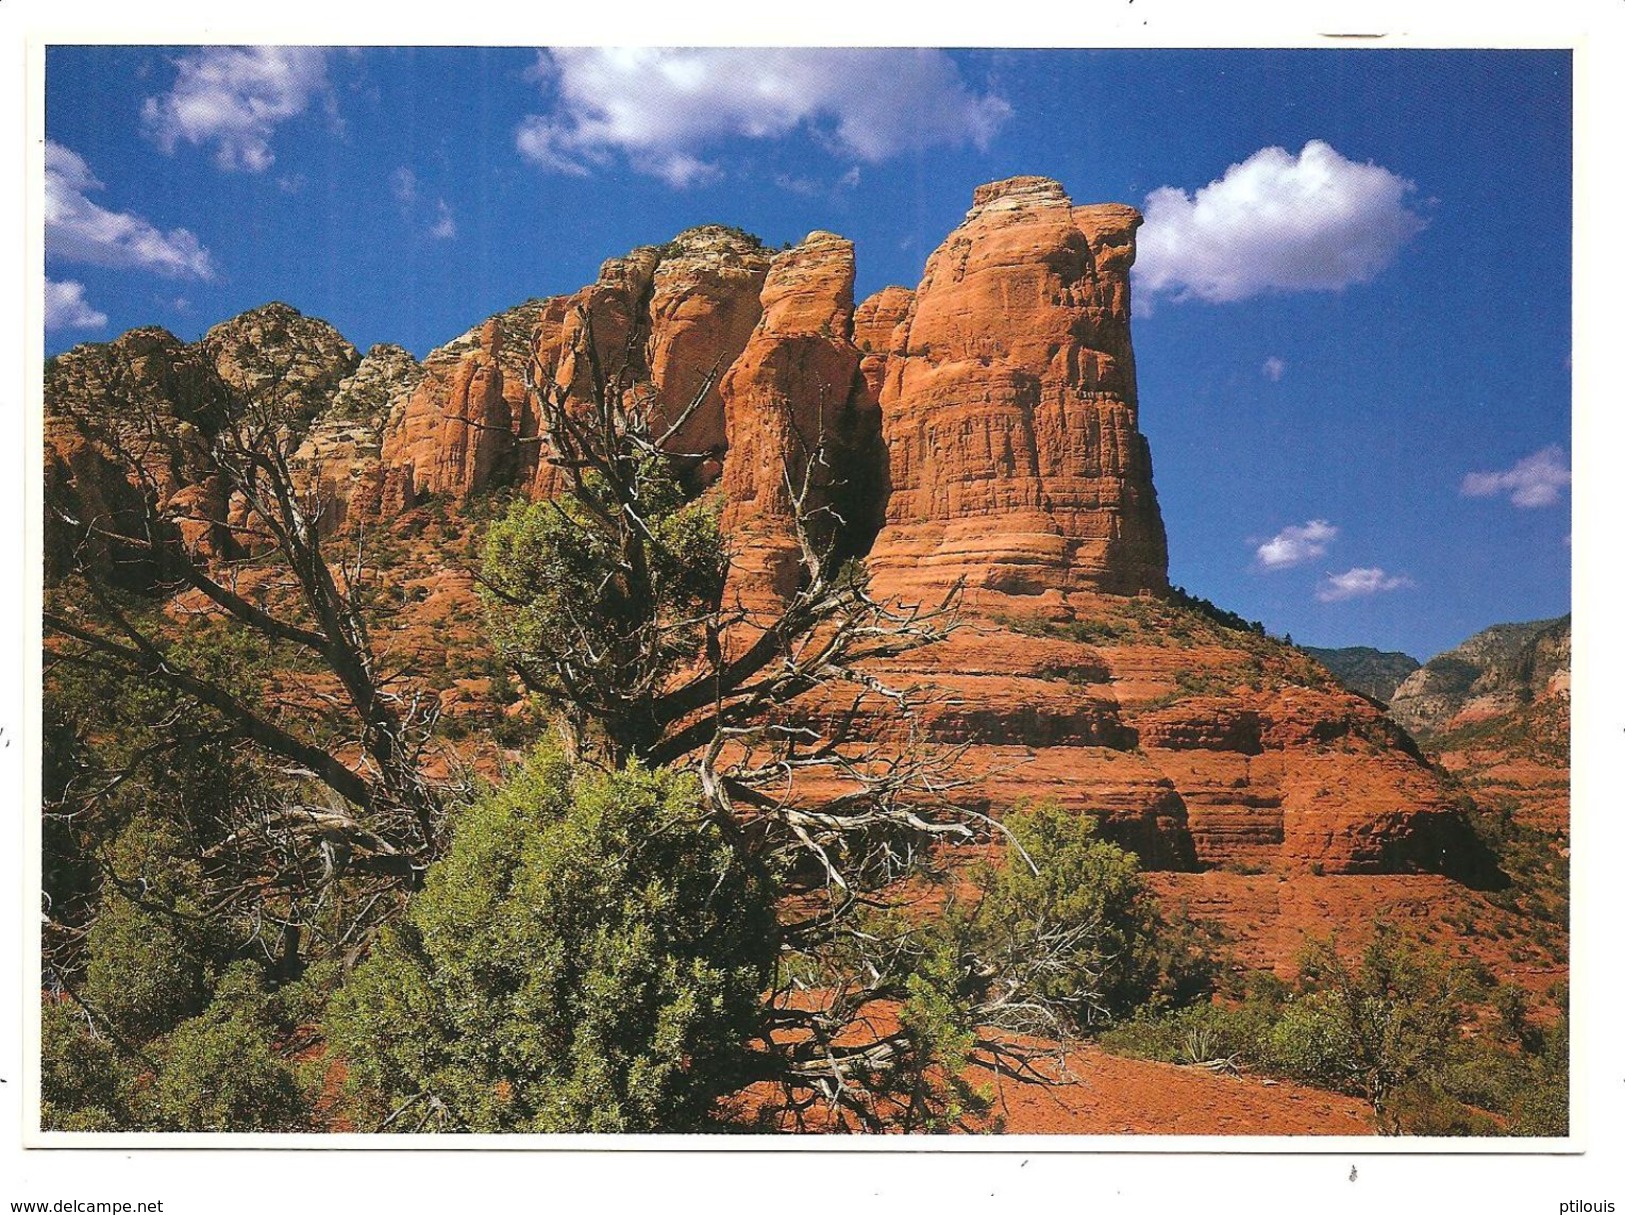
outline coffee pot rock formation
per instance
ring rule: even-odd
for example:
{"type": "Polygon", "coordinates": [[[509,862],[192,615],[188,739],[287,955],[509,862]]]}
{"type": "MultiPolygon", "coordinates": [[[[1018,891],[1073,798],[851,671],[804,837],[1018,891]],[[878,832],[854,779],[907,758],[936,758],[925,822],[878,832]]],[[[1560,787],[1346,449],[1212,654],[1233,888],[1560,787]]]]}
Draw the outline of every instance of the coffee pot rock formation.
{"type": "Polygon", "coordinates": [[[580,347],[585,316],[599,360],[669,422],[704,389],[695,411],[671,438],[695,493],[717,494],[734,553],[729,595],[748,605],[792,592],[798,572],[790,493],[800,483],[840,521],[831,538],[840,557],[866,558],[877,593],[933,603],[955,585],[965,587],[966,624],[944,643],[896,661],[901,671],[934,691],[924,724],[937,742],[962,746],[972,796],[993,811],[1044,798],[1091,815],[1153,868],[1188,870],[1224,866],[1333,874],[1470,868],[1471,838],[1448,796],[1402,729],[1299,652],[1198,610],[1169,590],[1167,546],[1139,412],[1130,324],[1130,276],[1140,215],[1116,203],[1075,207],[1055,180],[1020,176],[979,188],[965,219],[929,258],[921,283],[854,301],[854,246],[824,231],[780,252],[728,227],[704,226],[604,263],[597,281],[572,295],[531,301],[482,323],[419,362],[394,346],[359,354],[322,323],[275,304],[213,330],[194,347],[152,328],[62,355],[47,368],[47,472],[99,517],[117,520],[131,491],[86,415],[107,422],[132,384],[153,404],[145,435],[163,468],[158,490],[209,554],[232,548],[232,507],[211,488],[210,437],[245,397],[268,388],[252,369],[273,355],[286,365],[285,447],[327,530],[393,526],[429,502],[450,511],[494,490],[544,498],[559,487],[525,380],[542,378],[579,397],[590,389],[580,347]],[[114,364],[138,369],[123,387],[106,370],[114,364]]]}

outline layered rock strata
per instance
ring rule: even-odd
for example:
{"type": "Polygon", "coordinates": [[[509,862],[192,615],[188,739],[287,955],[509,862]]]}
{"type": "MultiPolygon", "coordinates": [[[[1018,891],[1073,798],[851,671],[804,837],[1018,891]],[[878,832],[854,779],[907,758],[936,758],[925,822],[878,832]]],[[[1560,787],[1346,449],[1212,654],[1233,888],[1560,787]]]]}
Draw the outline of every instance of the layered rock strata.
{"type": "MultiPolygon", "coordinates": [[[[965,796],[994,813],[1022,803],[1051,802],[1097,817],[1104,835],[1137,852],[1150,869],[1190,870],[1222,867],[1243,872],[1378,873],[1441,870],[1476,882],[1494,876],[1449,796],[1406,736],[1370,702],[1337,686],[1317,665],[1286,645],[1220,625],[1173,603],[1079,595],[1077,620],[1058,624],[1029,614],[1022,597],[989,595],[946,642],[884,664],[888,681],[920,689],[918,721],[933,743],[963,748],[959,770],[973,778],[965,796]]],[[[864,738],[901,728],[878,702],[857,727],[864,738]]],[[[831,719],[850,710],[843,699],[827,706],[831,719]]]]}
{"type": "Polygon", "coordinates": [[[1152,485],[1149,448],[1138,430],[1134,367],[1129,334],[1129,274],[1140,215],[1124,205],[1074,207],[1056,181],[1023,176],[979,188],[967,218],[931,257],[906,318],[894,329],[880,398],[890,489],[884,525],[869,560],[879,585],[903,593],[931,593],[962,579],[971,588],[1026,594],[1092,589],[1124,594],[1166,588],[1166,540],[1152,485]]]}
{"type": "Polygon", "coordinates": [[[398,512],[430,494],[459,502],[511,479],[514,461],[516,405],[522,407],[522,391],[510,398],[502,358],[504,339],[500,326],[493,320],[484,324],[477,344],[459,357],[431,357],[424,364],[422,377],[384,439],[381,458],[387,470],[388,498],[385,507],[398,512]]]}
{"type": "MultiPolygon", "coordinates": [[[[533,334],[533,372],[538,382],[556,384],[567,402],[585,403],[593,391],[589,360],[583,357],[584,326],[589,326],[601,374],[625,388],[631,407],[646,411],[653,434],[667,437],[668,449],[692,457],[697,485],[713,484],[720,475],[727,428],[720,381],[742,352],[761,314],[761,290],[773,257],[752,238],[727,227],[708,225],[682,232],[668,245],[642,248],[605,262],[595,283],[570,296],[549,300],[533,334]]],[[[547,461],[548,440],[543,433],[522,457],[520,482],[532,497],[548,497],[560,489],[559,470],[547,461]]]]}
{"type": "MultiPolygon", "coordinates": [[[[704,227],[604,263],[596,282],[571,295],[529,302],[480,324],[417,364],[404,352],[375,348],[364,360],[313,323],[273,307],[230,322],[193,347],[152,329],[55,359],[46,378],[51,472],[99,517],[129,512],[131,492],[107,443],[88,440],[73,419],[93,415],[108,433],[149,445],[151,471],[166,501],[198,497],[190,517],[221,518],[209,447],[223,420],[270,387],[256,368],[289,367],[287,433],[329,528],[362,521],[388,527],[432,497],[450,512],[496,489],[542,498],[560,489],[531,382],[579,409],[594,391],[583,327],[590,327],[597,364],[659,435],[695,404],[668,439],[695,493],[717,494],[734,556],[729,595],[767,609],[794,590],[800,571],[790,492],[821,441],[828,463],[812,477],[810,504],[827,507],[837,557],[867,556],[877,592],[916,601],[968,585],[966,623],[945,642],[886,663],[886,677],[921,689],[920,725],[929,741],[960,753],[965,799],[992,812],[1043,799],[1089,814],[1153,868],[1358,872],[1472,868],[1471,844],[1444,791],[1402,731],[1296,650],[1219,621],[1168,593],[1166,545],[1138,411],[1129,322],[1129,276],[1139,215],[1122,205],[1074,206],[1055,181],[1018,177],[981,188],[966,219],[930,258],[918,289],[887,288],[855,306],[852,244],[823,231],[777,253],[728,228],[704,227]],[[129,423],[119,401],[148,401],[129,423]]],[[[819,712],[854,714],[860,735],[880,739],[903,728],[889,704],[845,704],[833,692],[819,712]]],[[[472,592],[447,575],[430,598],[446,601],[472,592]]]]}

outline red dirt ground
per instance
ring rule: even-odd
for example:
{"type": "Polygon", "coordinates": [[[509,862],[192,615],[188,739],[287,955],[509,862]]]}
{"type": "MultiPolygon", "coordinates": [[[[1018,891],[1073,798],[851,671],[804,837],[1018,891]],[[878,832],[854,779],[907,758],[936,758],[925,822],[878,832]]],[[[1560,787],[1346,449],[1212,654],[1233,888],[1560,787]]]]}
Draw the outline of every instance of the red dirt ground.
{"type": "MultiPolygon", "coordinates": [[[[1111,1136],[1134,1135],[1364,1136],[1374,1134],[1370,1107],[1359,1100],[1282,1081],[1120,1057],[1087,1043],[1068,1054],[1064,1064],[1049,1056],[1031,1064],[1047,1082],[1014,1074],[1011,1064],[997,1070],[988,1060],[971,1067],[964,1078],[993,1095],[991,1114],[969,1128],[1017,1134],[1111,1136]]],[[[776,1110],[774,1089],[755,1085],[733,1103],[732,1112],[740,1121],[760,1125],[766,1111],[776,1110]]],[[[832,1130],[828,1117],[798,1127],[789,1116],[766,1114],[770,1130],[832,1130]]]]}
{"type": "Polygon", "coordinates": [[[1136,1135],[1372,1135],[1369,1106],[1358,1100],[1293,1084],[1256,1077],[1215,1074],[1202,1069],[1114,1056],[1091,1045],[1070,1054],[1066,1065],[1073,1082],[1051,1086],[997,1075],[987,1068],[973,1069],[973,1080],[996,1084],[995,1113],[1007,1134],[1136,1135]]]}

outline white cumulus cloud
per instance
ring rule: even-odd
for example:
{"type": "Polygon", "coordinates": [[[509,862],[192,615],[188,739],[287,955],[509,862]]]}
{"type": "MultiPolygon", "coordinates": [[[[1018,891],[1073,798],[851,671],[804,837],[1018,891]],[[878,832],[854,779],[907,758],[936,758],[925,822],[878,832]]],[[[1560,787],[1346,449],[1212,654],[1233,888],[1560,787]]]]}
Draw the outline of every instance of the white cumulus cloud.
{"type": "Polygon", "coordinates": [[[1286,362],[1278,356],[1269,356],[1264,362],[1261,369],[1263,375],[1272,382],[1279,382],[1284,376],[1287,366],[1286,362]]]}
{"type": "Polygon", "coordinates": [[[454,239],[457,235],[458,230],[454,215],[449,205],[443,200],[437,200],[436,218],[429,230],[429,235],[436,239],[454,239]]]}
{"type": "Polygon", "coordinates": [[[139,216],[105,209],[87,197],[87,192],[104,188],[78,154],[54,141],[46,144],[44,196],[46,252],[49,258],[108,267],[145,269],[173,277],[211,278],[214,272],[210,254],[190,231],[179,227],[165,232],[139,216]]]}
{"type": "Polygon", "coordinates": [[[973,92],[945,51],[917,49],[563,48],[541,52],[535,74],[557,95],[550,112],[526,116],[516,131],[516,144],[524,158],[556,172],[582,176],[623,156],[632,167],[681,188],[716,178],[721,166],[707,157],[728,139],[775,139],[805,128],[839,154],[873,164],[907,151],[938,145],[987,147],[1012,110],[997,94],[973,92]]]}
{"type": "Polygon", "coordinates": [[[1554,444],[1520,460],[1507,470],[1469,473],[1463,480],[1460,492],[1469,497],[1484,497],[1507,494],[1514,505],[1523,508],[1536,508],[1554,505],[1572,479],[1563,448],[1554,444]]]}
{"type": "Polygon", "coordinates": [[[1324,519],[1314,519],[1304,524],[1287,526],[1276,535],[1258,546],[1256,556],[1259,567],[1265,570],[1290,568],[1324,555],[1328,546],[1338,535],[1339,529],[1324,519]]]}
{"type": "Polygon", "coordinates": [[[165,152],[172,152],[181,141],[197,146],[214,144],[216,165],[225,170],[266,171],[276,160],[269,143],[277,124],[305,113],[311,98],[326,87],[327,50],[320,47],[205,47],[176,59],[177,79],[168,93],[146,99],[142,113],[148,132],[165,152]]]}
{"type": "Polygon", "coordinates": [[[1135,269],[1136,286],[1148,294],[1218,303],[1239,301],[1267,293],[1338,289],[1372,280],[1426,224],[1408,204],[1414,185],[1380,165],[1350,161],[1324,141],[1314,140],[1295,156],[1279,146],[1261,149],[1191,195],[1178,187],[1164,186],[1147,195],[1135,269]]]}
{"type": "Polygon", "coordinates": [[[1379,567],[1357,567],[1340,574],[1329,574],[1322,580],[1316,596],[1320,602],[1329,603],[1411,587],[1415,585],[1412,579],[1403,575],[1391,575],[1379,567]]]}
{"type": "Polygon", "coordinates": [[[76,281],[54,281],[48,279],[45,284],[45,326],[47,330],[100,328],[107,323],[108,317],[91,306],[85,297],[83,284],[76,281]]]}

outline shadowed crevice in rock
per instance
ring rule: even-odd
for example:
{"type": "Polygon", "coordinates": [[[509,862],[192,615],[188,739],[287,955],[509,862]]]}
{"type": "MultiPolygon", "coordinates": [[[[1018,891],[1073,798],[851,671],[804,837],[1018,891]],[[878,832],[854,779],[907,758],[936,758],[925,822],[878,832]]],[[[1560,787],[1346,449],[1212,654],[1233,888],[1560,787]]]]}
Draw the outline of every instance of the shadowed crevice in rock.
{"type": "Polygon", "coordinates": [[[865,389],[861,374],[855,378],[848,397],[831,431],[829,456],[834,479],[830,489],[830,504],[839,520],[834,536],[833,557],[838,563],[867,557],[885,520],[886,505],[890,497],[889,463],[877,411],[865,408],[862,400],[865,389]]]}
{"type": "Polygon", "coordinates": [[[1382,840],[1379,858],[1370,871],[1385,873],[1436,873],[1453,879],[1472,889],[1483,891],[1502,891],[1512,886],[1511,878],[1501,867],[1494,850],[1476,834],[1468,822],[1455,812],[1424,812],[1413,816],[1403,829],[1382,840]]]}
{"type": "Polygon", "coordinates": [[[1194,840],[1189,827],[1189,809],[1178,791],[1170,788],[1155,803],[1144,808],[1138,815],[1120,814],[1106,816],[1099,821],[1098,832],[1102,838],[1137,855],[1143,868],[1156,871],[1189,872],[1201,869],[1194,840]]]}

